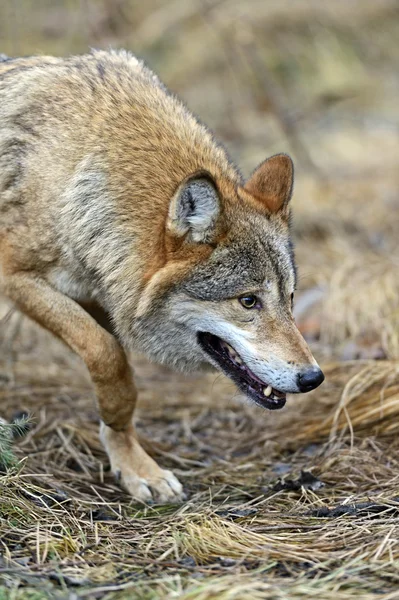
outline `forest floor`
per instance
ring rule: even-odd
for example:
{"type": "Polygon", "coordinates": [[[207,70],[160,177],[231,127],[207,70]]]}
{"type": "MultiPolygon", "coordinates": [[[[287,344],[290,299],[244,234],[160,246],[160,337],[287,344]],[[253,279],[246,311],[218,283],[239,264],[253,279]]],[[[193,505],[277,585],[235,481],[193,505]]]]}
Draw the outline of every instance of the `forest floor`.
{"type": "MultiPolygon", "coordinates": [[[[98,419],[93,392],[84,365],[59,342],[16,312],[6,319],[10,306],[0,298],[0,415],[9,420],[22,411],[31,414],[30,430],[13,444],[18,465],[0,476],[0,600],[90,599],[199,600],[399,599],[399,277],[398,117],[397,38],[399,23],[394,2],[378,2],[379,18],[372,2],[355,21],[341,12],[352,10],[352,3],[341,3],[337,14],[318,14],[310,30],[306,14],[313,2],[299,3],[305,10],[279,20],[277,2],[267,17],[260,14],[253,26],[259,39],[257,59],[245,41],[240,51],[251,60],[234,70],[217,62],[232,48],[228,39],[214,64],[207,53],[211,46],[209,13],[199,22],[182,1],[182,15],[173,15],[159,7],[137,28],[140,49],[164,77],[218,133],[247,172],[269,153],[293,150],[298,165],[293,210],[299,280],[295,311],[297,322],[326,374],[326,382],[312,394],[289,397],[283,411],[267,412],[240,399],[233,385],[221,375],[179,375],[132,355],[139,391],[137,426],[144,444],[164,467],[172,469],[183,483],[188,499],[179,506],[138,506],[114,481],[98,437],[98,419]],[[265,70],[280,87],[273,92],[286,100],[288,114],[276,114],[276,96],[269,97],[265,80],[247,66],[258,59],[265,62],[265,70]],[[161,22],[177,33],[157,47],[161,22]],[[189,38],[191,50],[183,67],[178,59],[189,38]],[[172,18],[181,19],[173,30],[172,18]]],[[[82,41],[63,39],[61,23],[68,25],[53,8],[41,13],[47,28],[29,46],[21,33],[17,51],[23,55],[41,48],[37,39],[46,39],[45,51],[66,52],[84,45],[82,41]]],[[[109,27],[102,41],[135,48],[126,31],[105,15],[109,27]]],[[[219,27],[221,10],[228,26],[232,2],[216,3],[212,19],[219,27]]],[[[102,21],[92,35],[106,27],[102,21]]]]}

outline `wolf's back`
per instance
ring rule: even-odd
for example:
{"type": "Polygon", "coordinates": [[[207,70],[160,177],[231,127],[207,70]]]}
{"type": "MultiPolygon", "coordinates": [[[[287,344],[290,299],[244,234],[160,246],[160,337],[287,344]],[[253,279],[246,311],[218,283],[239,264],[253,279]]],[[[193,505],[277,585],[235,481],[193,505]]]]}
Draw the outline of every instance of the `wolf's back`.
{"type": "Polygon", "coordinates": [[[48,63],[55,64],[61,60],[61,59],[55,57],[45,56],[34,56],[24,57],[18,58],[10,57],[5,54],[0,53],[0,76],[10,71],[14,71],[16,72],[28,69],[32,67],[39,66],[45,63],[48,64],[48,63]]]}
{"type": "Polygon", "coordinates": [[[35,184],[41,197],[61,197],[73,182],[72,178],[78,169],[106,174],[107,184],[123,211],[128,207],[129,217],[137,221],[152,220],[155,212],[163,218],[172,194],[185,178],[197,172],[208,172],[220,186],[224,181],[237,182],[240,176],[223,147],[215,141],[211,132],[192,115],[180,100],[170,93],[154,73],[135,57],[126,51],[94,51],[90,54],[61,58],[38,56],[11,59],[4,57],[0,62],[0,190],[12,180],[22,182],[24,173],[35,178],[35,184]]]}

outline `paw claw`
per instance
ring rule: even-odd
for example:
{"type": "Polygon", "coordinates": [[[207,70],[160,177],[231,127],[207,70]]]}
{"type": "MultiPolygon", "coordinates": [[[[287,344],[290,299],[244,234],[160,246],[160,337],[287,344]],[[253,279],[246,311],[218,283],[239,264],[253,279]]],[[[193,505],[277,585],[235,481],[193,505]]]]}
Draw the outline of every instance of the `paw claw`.
{"type": "Polygon", "coordinates": [[[161,476],[154,479],[149,480],[148,485],[149,485],[154,497],[158,503],[162,504],[167,503],[175,503],[183,501],[183,489],[181,484],[171,471],[165,470],[161,472],[161,476]]]}
{"type": "Polygon", "coordinates": [[[166,481],[172,490],[176,495],[181,496],[183,491],[183,488],[181,483],[180,482],[172,472],[168,470],[164,470],[163,473],[166,481]]]}
{"type": "Polygon", "coordinates": [[[145,480],[135,475],[130,475],[123,477],[122,475],[121,483],[124,488],[138,501],[142,502],[149,503],[153,500],[153,497],[150,488],[145,480]]]}

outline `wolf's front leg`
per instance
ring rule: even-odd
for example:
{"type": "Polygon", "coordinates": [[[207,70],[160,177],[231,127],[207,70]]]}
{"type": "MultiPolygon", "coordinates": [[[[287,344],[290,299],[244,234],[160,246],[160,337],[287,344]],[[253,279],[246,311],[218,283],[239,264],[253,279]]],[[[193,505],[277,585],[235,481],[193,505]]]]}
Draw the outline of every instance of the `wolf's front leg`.
{"type": "Polygon", "coordinates": [[[135,389],[133,375],[125,353],[114,337],[105,332],[108,337],[103,346],[103,353],[98,357],[96,366],[91,365],[90,371],[96,389],[100,414],[102,421],[100,428],[100,437],[110,459],[112,471],[131,495],[139,500],[147,502],[155,501],[162,503],[179,501],[183,497],[181,484],[171,471],[161,469],[158,465],[142,448],[137,438],[133,423],[133,412],[135,407],[137,394],[135,389]]]}
{"type": "Polygon", "coordinates": [[[133,413],[136,402],[136,392],[132,373],[125,352],[114,337],[104,329],[77,303],[54,289],[43,279],[28,273],[14,273],[3,278],[3,291],[16,305],[20,310],[61,339],[84,360],[88,368],[96,390],[100,414],[102,420],[101,437],[110,459],[112,469],[132,496],[141,501],[153,500],[163,502],[179,501],[182,497],[182,486],[171,472],[160,468],[156,463],[141,447],[137,439],[132,422],[133,413]]]}

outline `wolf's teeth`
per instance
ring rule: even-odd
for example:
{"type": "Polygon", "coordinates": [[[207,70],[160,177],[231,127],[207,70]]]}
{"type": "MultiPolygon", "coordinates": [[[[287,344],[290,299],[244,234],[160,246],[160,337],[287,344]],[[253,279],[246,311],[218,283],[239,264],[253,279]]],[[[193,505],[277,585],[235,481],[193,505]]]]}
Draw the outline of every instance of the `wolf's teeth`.
{"type": "Polygon", "coordinates": [[[234,348],[230,346],[227,342],[223,341],[221,343],[222,348],[227,351],[232,360],[236,362],[237,364],[242,365],[243,361],[239,355],[235,352],[234,348]]]}
{"type": "Polygon", "coordinates": [[[268,385],[267,387],[263,389],[263,392],[266,397],[269,397],[272,393],[272,389],[273,389],[271,385],[268,385]]]}

